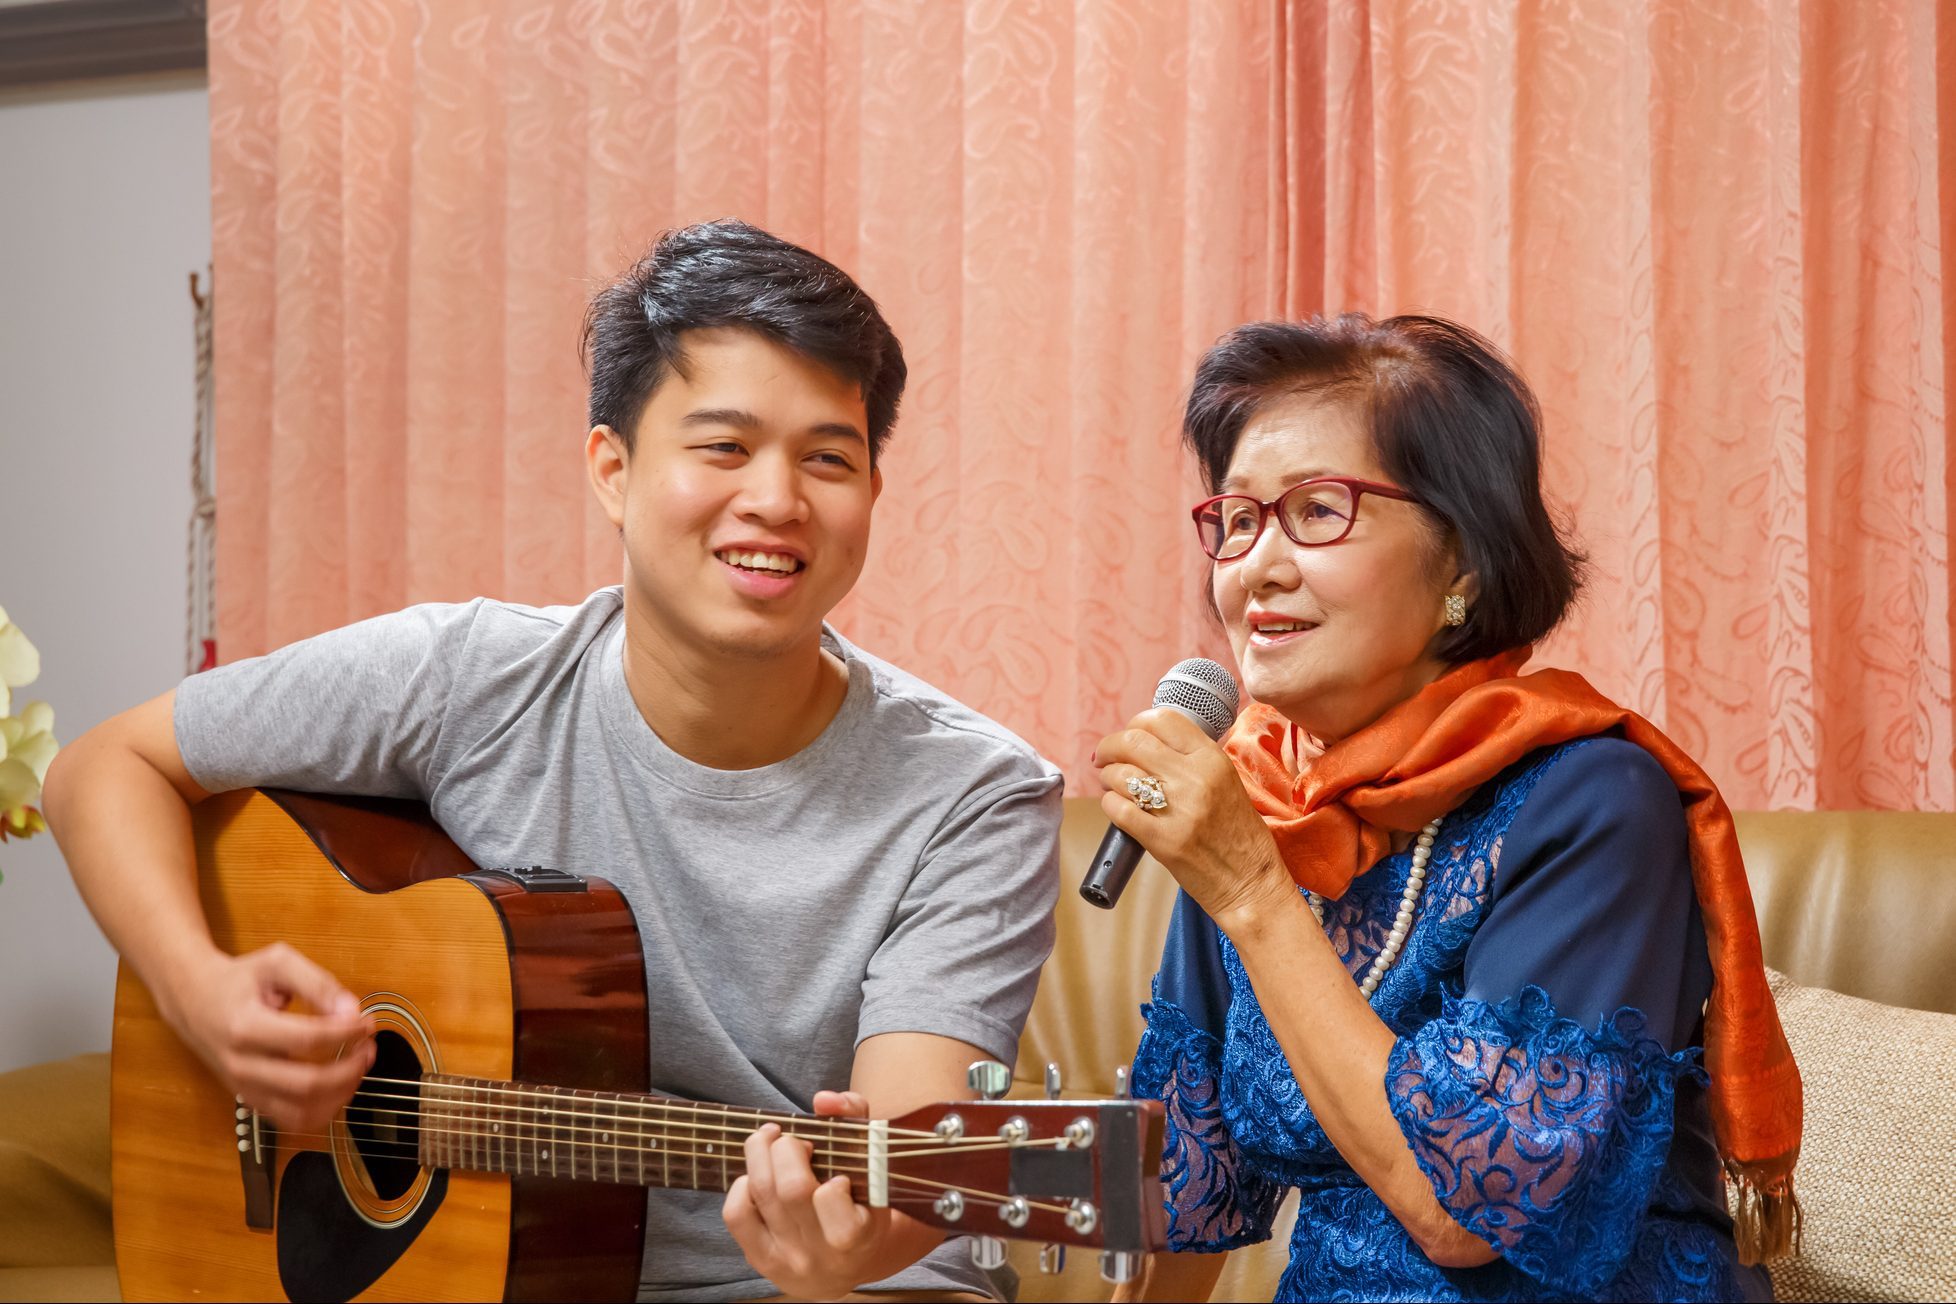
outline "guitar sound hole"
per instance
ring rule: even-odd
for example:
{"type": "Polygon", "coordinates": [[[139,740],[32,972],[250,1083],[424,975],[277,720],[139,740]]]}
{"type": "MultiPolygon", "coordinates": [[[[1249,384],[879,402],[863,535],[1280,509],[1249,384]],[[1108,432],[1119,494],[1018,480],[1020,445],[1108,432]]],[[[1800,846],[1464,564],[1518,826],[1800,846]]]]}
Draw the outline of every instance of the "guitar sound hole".
{"type": "Polygon", "coordinates": [[[419,1174],[419,1082],[423,1069],[411,1045],[396,1032],[381,1030],[376,1035],[376,1056],[373,1066],[346,1110],[347,1129],[376,1193],[384,1201],[396,1200],[410,1190],[419,1174]]]}

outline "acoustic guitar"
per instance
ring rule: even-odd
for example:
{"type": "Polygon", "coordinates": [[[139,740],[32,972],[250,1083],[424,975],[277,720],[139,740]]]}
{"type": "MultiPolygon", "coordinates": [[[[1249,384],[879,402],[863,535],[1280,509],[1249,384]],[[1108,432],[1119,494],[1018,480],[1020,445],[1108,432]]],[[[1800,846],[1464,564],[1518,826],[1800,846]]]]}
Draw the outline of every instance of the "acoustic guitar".
{"type": "Polygon", "coordinates": [[[742,1171],[741,1141],[765,1120],[811,1142],[817,1176],[846,1175],[859,1202],[893,1208],[952,1233],[970,1233],[979,1263],[1002,1262],[1005,1237],[1101,1251],[1103,1272],[1124,1278],[1163,1238],[1160,1104],[1122,1100],[1002,1100],[1010,1075],[995,1061],[973,1065],[974,1100],[937,1104],[891,1120],[821,1119],[650,1094],[646,979],[632,910],[611,883],[550,868],[479,869],[414,802],[246,790],[205,801],[194,816],[200,893],[216,942],[234,954],[285,941],[335,974],[377,1025],[377,1056],[353,1100],[320,1135],[282,1132],[233,1097],[161,1020],[151,995],[125,965],[118,978],[112,1063],[112,1192],[117,1263],[124,1299],[458,1300],[634,1298],[643,1250],[644,1187],[724,1191],[742,1171]]]}

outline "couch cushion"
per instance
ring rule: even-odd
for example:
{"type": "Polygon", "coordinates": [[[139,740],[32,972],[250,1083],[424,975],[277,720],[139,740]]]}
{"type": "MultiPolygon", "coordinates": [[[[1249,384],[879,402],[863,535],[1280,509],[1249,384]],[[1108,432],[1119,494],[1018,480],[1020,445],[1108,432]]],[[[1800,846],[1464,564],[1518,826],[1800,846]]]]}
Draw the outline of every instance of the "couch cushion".
{"type": "Polygon", "coordinates": [[[1775,1291],[1781,1300],[1956,1299],[1956,1173],[1947,1139],[1952,1091],[1956,1089],[1956,1015],[1888,1006],[1795,982],[1784,974],[1769,973],[1772,989],[1805,1085],[1805,1129],[1796,1182],[1805,1217],[1802,1255],[1773,1265],[1775,1291]]]}
{"type": "Polygon", "coordinates": [[[0,1304],[10,1304],[14,1301],[33,1301],[37,1304],[65,1304],[69,1302],[110,1302],[120,1300],[119,1283],[113,1264],[28,1268],[0,1268],[0,1304]]]}
{"type": "Polygon", "coordinates": [[[1798,981],[1890,1005],[1956,1014],[1956,966],[1947,962],[1949,939],[1956,929],[1956,813],[1890,811],[1736,812],[1735,819],[1755,903],[1766,962],[1798,981]]]}
{"type": "Polygon", "coordinates": [[[108,1118],[108,1055],[93,1054],[31,1066],[0,1075],[0,1269],[31,1269],[112,1263],[108,1118]]]}
{"type": "Polygon", "coordinates": [[[1041,984],[1020,1046],[1015,1078],[1022,1094],[1035,1091],[1048,1061],[1060,1064],[1067,1095],[1107,1095],[1113,1091],[1115,1068],[1130,1065],[1143,1028],[1140,1007],[1148,998],[1177,891],[1173,878],[1151,857],[1144,857],[1117,907],[1110,912],[1088,904],[1078,895],[1079,884],[1108,825],[1096,799],[1067,798],[1060,833],[1060,879],[1055,950],[1042,972],[1041,984]]]}

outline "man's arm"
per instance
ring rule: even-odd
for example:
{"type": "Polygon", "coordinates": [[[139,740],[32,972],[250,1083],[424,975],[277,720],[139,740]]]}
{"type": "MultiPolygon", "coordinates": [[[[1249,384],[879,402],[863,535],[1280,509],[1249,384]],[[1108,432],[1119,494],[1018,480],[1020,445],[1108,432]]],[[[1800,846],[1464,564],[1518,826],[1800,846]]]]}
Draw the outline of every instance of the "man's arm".
{"type": "Polygon", "coordinates": [[[370,1030],[351,996],[324,970],[283,944],[234,958],[214,945],[198,898],[190,808],[210,795],[190,775],[177,744],[173,727],[174,693],[167,693],[91,729],[56,755],[44,783],[44,812],[88,908],[109,939],[150,989],[164,1018],[234,1093],[284,1128],[317,1131],[349,1097],[372,1060],[370,1030]],[[294,1000],[302,1001],[314,1014],[290,1012],[294,1000]],[[343,1045],[351,1046],[336,1062],[328,1059],[343,1045]]]}
{"type": "MultiPolygon", "coordinates": [[[[881,1280],[916,1262],[943,1241],[945,1232],[894,1210],[873,1210],[852,1201],[846,1177],[818,1183],[811,1166],[809,1144],[768,1124],[746,1141],[747,1173],[733,1184],[722,1211],[727,1225],[752,1267],[790,1296],[812,1299],[838,1298],[864,1284],[881,1280]]],[[[966,1070],[973,1061],[990,1057],[986,1051],[955,1039],[920,1033],[889,1033],[866,1038],[857,1049],[848,1093],[822,1092],[815,1097],[816,1114],[888,1119],[932,1103],[966,1097],[966,1070]]]]}
{"type": "MultiPolygon", "coordinates": [[[[814,1110],[826,1115],[891,1118],[928,1103],[967,1096],[966,1069],[975,1059],[1013,1059],[1043,964],[1053,947],[1061,793],[1059,773],[1015,749],[999,751],[932,838],[866,974],[849,1093],[818,1092],[814,1110]]],[[[940,1243],[945,1233],[891,1210],[871,1210],[850,1201],[848,1185],[837,1179],[818,1187],[808,1164],[808,1146],[768,1125],[746,1142],[748,1174],[736,1182],[722,1211],[731,1232],[754,1268],[791,1295],[829,1299],[907,1267],[940,1243]]]]}

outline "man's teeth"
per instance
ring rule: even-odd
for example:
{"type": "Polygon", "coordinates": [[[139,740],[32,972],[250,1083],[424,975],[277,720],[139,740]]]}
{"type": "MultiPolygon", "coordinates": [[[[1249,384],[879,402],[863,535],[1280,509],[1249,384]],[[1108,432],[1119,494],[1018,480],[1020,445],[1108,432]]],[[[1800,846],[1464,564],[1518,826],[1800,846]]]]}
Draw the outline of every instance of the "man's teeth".
{"type": "Polygon", "coordinates": [[[723,550],[717,554],[722,560],[745,569],[760,570],[778,573],[792,573],[800,568],[801,563],[790,556],[757,552],[723,550]]]}

